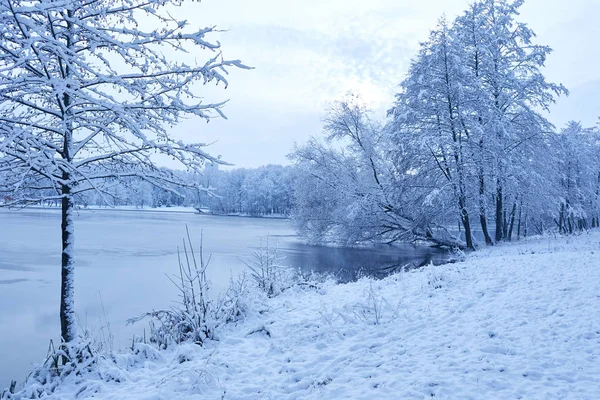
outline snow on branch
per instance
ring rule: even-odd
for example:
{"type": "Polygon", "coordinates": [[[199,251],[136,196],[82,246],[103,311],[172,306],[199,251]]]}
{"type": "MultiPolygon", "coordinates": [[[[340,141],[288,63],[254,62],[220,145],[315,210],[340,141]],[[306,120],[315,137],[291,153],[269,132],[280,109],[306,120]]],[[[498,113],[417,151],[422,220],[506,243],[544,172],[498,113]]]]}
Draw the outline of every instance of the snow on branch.
{"type": "Polygon", "coordinates": [[[205,119],[226,118],[222,110],[227,101],[206,102],[201,93],[202,86],[211,83],[227,87],[229,83],[226,77],[230,68],[250,69],[240,61],[224,59],[219,42],[210,37],[219,31],[214,26],[193,30],[187,22],[175,19],[167,11],[168,6],[181,5],[181,1],[141,0],[125,0],[84,2],[72,0],[50,1],[0,0],[0,179],[0,191],[19,199],[19,192],[28,193],[20,199],[29,202],[34,196],[35,182],[42,176],[45,188],[70,187],[74,193],[93,189],[102,192],[102,180],[137,177],[157,185],[175,183],[176,177],[157,172],[156,155],[163,154],[187,170],[200,171],[206,162],[224,164],[219,157],[214,157],[204,150],[205,143],[186,143],[173,134],[174,126],[183,118],[193,117],[205,119]],[[203,62],[195,60],[204,52],[208,55],[203,62]]]}

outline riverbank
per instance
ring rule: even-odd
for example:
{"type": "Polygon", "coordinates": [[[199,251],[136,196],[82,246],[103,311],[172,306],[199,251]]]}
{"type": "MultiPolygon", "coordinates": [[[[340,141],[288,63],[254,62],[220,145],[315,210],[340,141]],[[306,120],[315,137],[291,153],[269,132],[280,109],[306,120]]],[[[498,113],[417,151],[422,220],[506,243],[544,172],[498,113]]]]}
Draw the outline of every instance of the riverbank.
{"type": "Polygon", "coordinates": [[[600,231],[594,231],[571,237],[546,237],[493,247],[468,255],[464,262],[439,266],[429,266],[376,281],[367,279],[341,285],[326,281],[316,289],[296,288],[269,300],[257,292],[247,299],[248,312],[244,320],[221,328],[217,340],[206,342],[205,347],[189,344],[162,351],[144,345],[135,351],[104,358],[85,376],[69,376],[57,388],[52,398],[61,399],[91,397],[102,399],[192,399],[197,398],[250,399],[287,399],[354,398],[401,399],[441,398],[460,399],[501,398],[554,399],[600,399],[600,386],[596,383],[600,372],[600,231]]]}

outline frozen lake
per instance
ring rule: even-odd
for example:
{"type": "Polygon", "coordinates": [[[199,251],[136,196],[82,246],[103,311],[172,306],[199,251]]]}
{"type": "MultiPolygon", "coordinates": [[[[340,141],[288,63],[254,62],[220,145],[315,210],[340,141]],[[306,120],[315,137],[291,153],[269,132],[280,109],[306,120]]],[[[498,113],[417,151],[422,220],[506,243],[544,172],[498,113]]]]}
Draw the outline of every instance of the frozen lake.
{"type": "MultiPolygon", "coordinates": [[[[185,223],[189,228],[195,245],[199,244],[200,232],[204,231],[205,255],[213,254],[208,273],[215,291],[226,287],[231,276],[239,274],[245,267],[239,258],[247,256],[260,245],[260,240],[268,235],[277,242],[280,253],[286,257],[284,263],[296,268],[336,273],[341,280],[353,280],[359,271],[373,275],[384,275],[410,263],[416,264],[430,260],[441,262],[447,253],[433,249],[408,246],[392,248],[388,246],[366,249],[346,249],[304,245],[299,241],[288,220],[209,216],[190,213],[123,211],[106,210],[98,211],[83,210],[76,216],[76,279],[76,309],[81,326],[95,329],[104,326],[104,313],[110,322],[116,350],[126,348],[134,334],[140,334],[146,325],[142,322],[130,327],[125,325],[126,319],[153,309],[169,307],[177,297],[176,287],[164,276],[177,270],[177,248],[185,234],[185,223]]],[[[60,255],[60,211],[31,209],[16,211],[0,210],[0,353],[0,390],[8,385],[11,379],[22,381],[31,368],[31,364],[39,362],[45,357],[50,338],[56,341],[59,331],[60,255]]]]}

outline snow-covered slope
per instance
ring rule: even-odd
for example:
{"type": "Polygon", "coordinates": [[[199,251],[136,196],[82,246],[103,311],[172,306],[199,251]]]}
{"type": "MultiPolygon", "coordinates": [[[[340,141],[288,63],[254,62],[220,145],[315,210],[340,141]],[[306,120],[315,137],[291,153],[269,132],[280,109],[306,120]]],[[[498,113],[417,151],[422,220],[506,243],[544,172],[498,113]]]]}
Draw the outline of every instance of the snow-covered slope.
{"type": "Polygon", "coordinates": [[[118,355],[115,362],[104,360],[98,367],[103,377],[118,378],[109,382],[99,379],[97,373],[81,378],[68,378],[55,394],[56,398],[85,397],[95,392],[95,398],[106,399],[420,399],[600,399],[600,231],[567,238],[540,238],[516,244],[498,246],[470,255],[465,262],[426,268],[393,276],[381,281],[364,280],[344,285],[325,284],[320,290],[290,290],[273,299],[263,299],[261,304],[266,311],[220,331],[220,341],[211,341],[203,348],[190,344],[160,352],[141,344],[137,354],[118,355]]]}

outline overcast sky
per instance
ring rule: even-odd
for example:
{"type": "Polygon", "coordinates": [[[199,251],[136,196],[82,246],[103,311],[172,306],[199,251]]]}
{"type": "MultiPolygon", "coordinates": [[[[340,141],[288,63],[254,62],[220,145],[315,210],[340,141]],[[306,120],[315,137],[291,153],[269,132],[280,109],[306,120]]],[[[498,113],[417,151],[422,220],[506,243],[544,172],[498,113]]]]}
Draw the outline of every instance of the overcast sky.
{"type": "MultiPolygon", "coordinates": [[[[339,99],[349,90],[358,91],[382,119],[392,103],[396,87],[405,76],[410,60],[418,50],[419,42],[425,40],[441,15],[445,14],[451,20],[467,7],[469,0],[204,0],[200,3],[189,3],[180,12],[195,26],[213,25],[228,30],[215,37],[222,42],[224,58],[239,59],[256,69],[249,71],[235,71],[229,76],[230,86],[226,91],[208,90],[206,96],[211,101],[231,99],[225,110],[229,120],[200,124],[196,121],[185,121],[175,129],[191,140],[216,142],[207,150],[240,167],[254,167],[271,163],[288,164],[286,157],[295,142],[301,143],[321,132],[321,120],[327,103],[339,99]]],[[[546,75],[550,81],[563,83],[571,92],[570,96],[559,100],[549,118],[557,127],[572,119],[581,121],[585,125],[594,125],[600,115],[600,28],[597,19],[600,14],[600,0],[527,0],[521,11],[521,21],[527,22],[538,35],[538,43],[548,45],[555,50],[547,60],[546,75]]]]}

